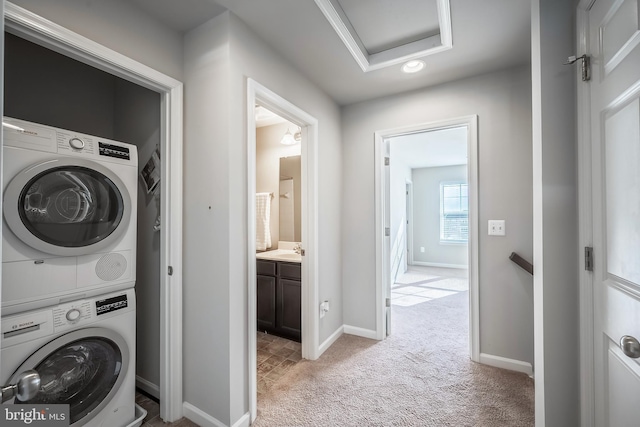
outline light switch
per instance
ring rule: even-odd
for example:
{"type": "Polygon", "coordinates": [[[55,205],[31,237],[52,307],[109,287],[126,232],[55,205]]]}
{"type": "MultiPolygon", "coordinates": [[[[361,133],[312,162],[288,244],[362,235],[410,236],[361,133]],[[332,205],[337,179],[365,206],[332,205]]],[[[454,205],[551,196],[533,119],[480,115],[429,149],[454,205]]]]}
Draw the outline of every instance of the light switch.
{"type": "Polygon", "coordinates": [[[488,235],[501,236],[505,236],[506,234],[506,229],[505,220],[488,220],[488,235]]]}

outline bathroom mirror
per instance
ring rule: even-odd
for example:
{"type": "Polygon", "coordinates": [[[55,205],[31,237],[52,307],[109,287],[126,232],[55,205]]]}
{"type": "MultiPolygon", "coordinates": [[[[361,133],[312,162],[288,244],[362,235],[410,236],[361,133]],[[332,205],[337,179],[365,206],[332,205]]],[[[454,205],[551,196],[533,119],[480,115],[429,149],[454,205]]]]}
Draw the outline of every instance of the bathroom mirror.
{"type": "Polygon", "coordinates": [[[280,158],[279,205],[279,240],[284,241],[301,242],[301,155],[280,158]]]}

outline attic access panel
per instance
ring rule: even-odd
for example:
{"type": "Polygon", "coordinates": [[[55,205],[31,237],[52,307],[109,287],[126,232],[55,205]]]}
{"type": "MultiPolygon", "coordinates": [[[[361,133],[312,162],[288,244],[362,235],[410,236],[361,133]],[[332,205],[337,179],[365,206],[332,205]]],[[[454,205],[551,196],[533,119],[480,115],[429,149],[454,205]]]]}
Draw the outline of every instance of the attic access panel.
{"type": "Polygon", "coordinates": [[[386,0],[369,0],[365,2],[357,0],[314,0],[335,30],[362,70],[366,72],[387,67],[450,49],[452,45],[450,4],[448,0],[404,0],[390,2],[386,0]]]}

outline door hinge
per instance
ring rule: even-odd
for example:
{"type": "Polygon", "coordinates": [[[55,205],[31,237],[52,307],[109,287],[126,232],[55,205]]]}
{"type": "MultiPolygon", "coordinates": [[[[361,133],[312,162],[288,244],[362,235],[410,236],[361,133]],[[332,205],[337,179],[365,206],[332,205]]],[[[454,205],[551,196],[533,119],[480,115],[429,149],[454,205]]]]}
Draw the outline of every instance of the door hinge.
{"type": "Polygon", "coordinates": [[[390,164],[390,159],[389,157],[385,157],[385,166],[389,166],[390,164]]]}
{"type": "Polygon", "coordinates": [[[306,253],[305,249],[300,249],[300,254],[301,256],[305,256],[306,254],[306,253]]]}
{"type": "Polygon", "coordinates": [[[573,64],[579,60],[581,60],[581,69],[582,81],[589,81],[591,76],[590,67],[590,57],[586,54],[581,55],[583,56],[578,57],[574,56],[570,56],[564,64],[565,65],[569,65],[573,64]]]}
{"type": "Polygon", "coordinates": [[[385,302],[386,306],[387,307],[391,307],[391,300],[390,298],[386,298],[385,302]]]}
{"type": "Polygon", "coordinates": [[[390,236],[390,229],[391,228],[387,227],[385,229],[385,236],[388,237],[390,236]]]}
{"type": "Polygon", "coordinates": [[[585,270],[588,271],[593,271],[593,262],[594,264],[593,255],[593,248],[591,247],[585,247],[584,256],[585,270]]]}
{"type": "Polygon", "coordinates": [[[173,268],[172,266],[168,266],[168,275],[171,276],[173,275],[173,268]]]}

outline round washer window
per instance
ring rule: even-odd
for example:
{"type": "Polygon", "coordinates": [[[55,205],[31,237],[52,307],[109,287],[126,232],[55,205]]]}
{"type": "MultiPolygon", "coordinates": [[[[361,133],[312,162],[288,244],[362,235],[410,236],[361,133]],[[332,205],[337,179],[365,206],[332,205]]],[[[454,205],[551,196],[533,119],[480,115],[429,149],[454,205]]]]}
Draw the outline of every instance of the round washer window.
{"type": "Polygon", "coordinates": [[[23,224],[36,238],[53,245],[63,247],[84,247],[103,240],[113,232],[121,222],[124,210],[123,197],[112,180],[95,170],[79,166],[63,166],[47,170],[35,176],[27,182],[19,196],[18,205],[18,213],[23,224]]]}
{"type": "Polygon", "coordinates": [[[41,386],[38,394],[33,399],[23,402],[16,399],[16,403],[40,404],[69,404],[70,416],[70,424],[74,424],[85,417],[93,411],[107,398],[122,372],[123,366],[123,356],[117,344],[108,338],[102,337],[87,337],[65,344],[47,356],[34,367],[41,377],[41,386]]]}

